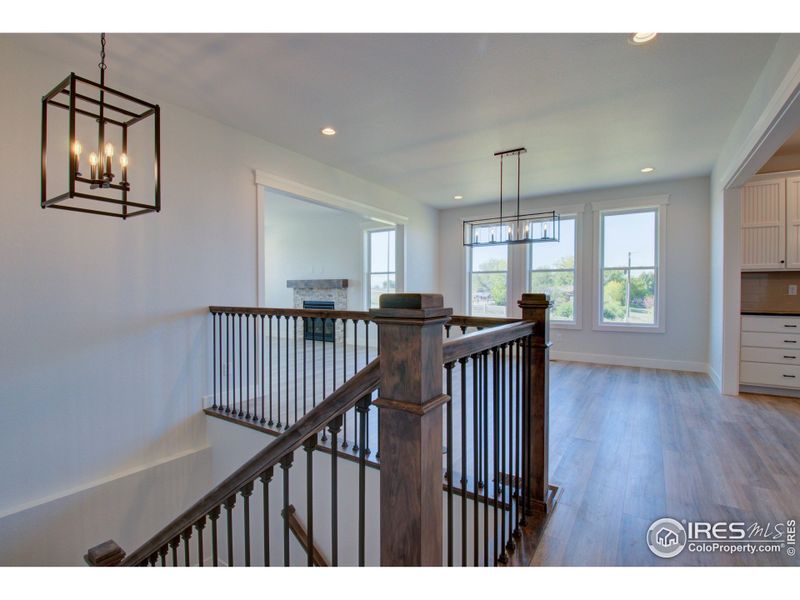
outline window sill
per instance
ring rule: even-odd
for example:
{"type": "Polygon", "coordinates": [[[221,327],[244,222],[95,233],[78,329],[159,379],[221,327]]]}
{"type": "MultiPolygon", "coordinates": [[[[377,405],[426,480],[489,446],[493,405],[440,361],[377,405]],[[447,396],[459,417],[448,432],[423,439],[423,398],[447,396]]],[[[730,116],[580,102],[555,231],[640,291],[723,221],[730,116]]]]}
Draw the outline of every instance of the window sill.
{"type": "Polygon", "coordinates": [[[593,331],[604,332],[640,333],[665,333],[665,327],[662,325],[652,325],[608,324],[594,324],[593,331]]]}
{"type": "Polygon", "coordinates": [[[565,329],[578,330],[582,329],[581,324],[573,321],[565,321],[553,320],[551,317],[550,321],[550,325],[551,329],[565,329]]]}

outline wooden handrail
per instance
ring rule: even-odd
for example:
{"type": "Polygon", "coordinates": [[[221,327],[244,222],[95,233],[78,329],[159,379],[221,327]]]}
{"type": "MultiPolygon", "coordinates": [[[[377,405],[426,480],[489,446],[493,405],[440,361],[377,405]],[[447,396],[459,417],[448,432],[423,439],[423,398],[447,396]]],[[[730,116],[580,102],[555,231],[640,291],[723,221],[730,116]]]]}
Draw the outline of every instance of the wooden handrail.
{"type": "Polygon", "coordinates": [[[520,319],[495,317],[470,316],[457,315],[452,315],[446,326],[470,327],[489,328],[507,324],[520,322],[520,319]]]}
{"type": "MultiPolygon", "coordinates": [[[[288,510],[288,522],[290,530],[306,553],[308,552],[308,535],[305,528],[297,516],[294,505],[289,505],[288,510]]],[[[312,555],[313,565],[319,567],[326,567],[331,566],[315,542],[312,549],[312,555]]],[[[287,518],[286,512],[282,511],[282,518],[287,518]]]]}
{"type": "Polygon", "coordinates": [[[278,464],[280,459],[298,449],[306,440],[320,431],[334,419],[354,407],[359,400],[376,389],[380,381],[380,357],[377,357],[340,387],[257,454],[204,496],[191,507],[182,513],[121,562],[122,567],[138,565],[200,520],[270,468],[278,464]]]}
{"type": "Polygon", "coordinates": [[[443,364],[449,364],[461,359],[518,339],[532,335],[536,322],[528,321],[517,321],[510,323],[467,334],[461,337],[446,341],[443,345],[443,364]]]}

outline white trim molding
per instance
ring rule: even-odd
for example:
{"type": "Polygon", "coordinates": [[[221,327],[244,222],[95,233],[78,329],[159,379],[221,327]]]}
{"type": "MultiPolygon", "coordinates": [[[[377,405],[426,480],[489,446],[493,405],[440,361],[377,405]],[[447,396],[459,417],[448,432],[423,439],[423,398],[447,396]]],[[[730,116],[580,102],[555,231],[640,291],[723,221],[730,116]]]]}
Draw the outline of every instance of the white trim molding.
{"type": "Polygon", "coordinates": [[[669,194],[592,203],[594,227],[594,258],[592,294],[593,301],[592,310],[593,330],[605,332],[646,333],[666,333],[666,278],[667,210],[669,203],[669,194]],[[601,217],[603,213],[625,212],[635,210],[657,208],[656,266],[657,270],[655,324],[649,325],[612,323],[603,323],[601,318],[603,297],[602,289],[603,253],[603,237],[601,229],[601,217]]]}
{"type": "Polygon", "coordinates": [[[702,362],[692,361],[682,361],[666,359],[598,354],[551,350],[550,355],[553,361],[562,361],[586,363],[591,363],[601,365],[620,366],[701,373],[710,375],[714,379],[707,364],[702,362]]]}

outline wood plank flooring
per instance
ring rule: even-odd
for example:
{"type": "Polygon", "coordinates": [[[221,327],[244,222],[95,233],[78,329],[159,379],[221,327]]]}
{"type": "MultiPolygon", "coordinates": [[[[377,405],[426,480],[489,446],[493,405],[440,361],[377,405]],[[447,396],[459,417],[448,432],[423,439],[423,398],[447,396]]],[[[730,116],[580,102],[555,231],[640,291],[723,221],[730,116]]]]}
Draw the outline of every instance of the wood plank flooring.
{"type": "Polygon", "coordinates": [[[800,400],[762,395],[722,396],[707,376],[701,374],[557,362],[551,366],[551,482],[561,487],[562,497],[538,543],[531,565],[800,565],[797,559],[786,555],[692,554],[685,551],[673,559],[659,559],[650,552],[645,541],[647,528],[657,518],[668,516],[681,520],[771,522],[800,517],[800,400]]]}

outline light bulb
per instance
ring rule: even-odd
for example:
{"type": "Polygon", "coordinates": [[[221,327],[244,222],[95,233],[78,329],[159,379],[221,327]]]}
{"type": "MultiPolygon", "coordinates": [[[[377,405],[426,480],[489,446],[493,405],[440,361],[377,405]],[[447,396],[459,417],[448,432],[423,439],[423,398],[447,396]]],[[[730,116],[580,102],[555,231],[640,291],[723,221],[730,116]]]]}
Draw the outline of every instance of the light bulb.
{"type": "Polygon", "coordinates": [[[107,143],[104,148],[104,153],[106,157],[113,157],[114,155],[114,148],[112,144],[111,143],[107,143]]]}
{"type": "Polygon", "coordinates": [[[91,152],[89,156],[89,162],[91,166],[96,166],[98,163],[98,156],[95,152],[91,152]]]}
{"type": "Polygon", "coordinates": [[[76,140],[73,145],[73,151],[76,156],[80,156],[82,152],[82,146],[80,142],[76,140]]]}
{"type": "Polygon", "coordinates": [[[120,166],[123,168],[127,168],[129,163],[127,155],[124,153],[119,156],[119,158],[120,166]]]}

